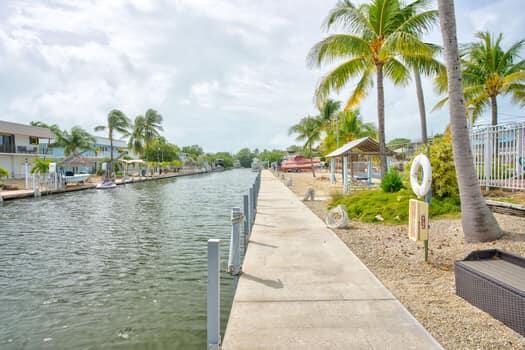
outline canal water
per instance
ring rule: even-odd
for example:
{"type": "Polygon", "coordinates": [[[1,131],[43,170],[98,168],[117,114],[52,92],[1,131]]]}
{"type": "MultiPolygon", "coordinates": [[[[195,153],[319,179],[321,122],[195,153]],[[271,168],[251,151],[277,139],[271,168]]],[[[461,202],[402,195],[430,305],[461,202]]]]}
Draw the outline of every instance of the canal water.
{"type": "MultiPolygon", "coordinates": [[[[231,206],[242,206],[242,196],[253,183],[255,174],[248,170],[234,170],[218,173],[121,186],[113,190],[93,190],[54,196],[8,202],[0,206],[0,349],[206,349],[207,239],[220,237],[223,272],[226,266],[231,225],[230,216],[231,206]]],[[[222,328],[224,332],[233,296],[232,279],[225,273],[221,275],[222,328]]]]}

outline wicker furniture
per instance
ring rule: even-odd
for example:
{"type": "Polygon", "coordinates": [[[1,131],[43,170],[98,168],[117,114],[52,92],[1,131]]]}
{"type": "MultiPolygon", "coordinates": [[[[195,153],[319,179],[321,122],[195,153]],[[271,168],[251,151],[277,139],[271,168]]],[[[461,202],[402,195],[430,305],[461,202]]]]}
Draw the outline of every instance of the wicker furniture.
{"type": "Polygon", "coordinates": [[[521,257],[498,250],[492,249],[472,252],[464,260],[455,262],[456,294],[475,306],[488,313],[525,337],[525,259],[521,257]]]}

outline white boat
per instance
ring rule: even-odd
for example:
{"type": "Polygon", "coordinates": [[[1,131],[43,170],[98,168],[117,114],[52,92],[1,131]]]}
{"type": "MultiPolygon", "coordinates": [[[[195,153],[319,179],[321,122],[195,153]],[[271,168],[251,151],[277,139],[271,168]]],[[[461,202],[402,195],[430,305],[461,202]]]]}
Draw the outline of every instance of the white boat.
{"type": "Polygon", "coordinates": [[[103,181],[103,182],[97,185],[96,188],[99,189],[112,189],[117,187],[117,185],[112,181],[103,181]]]}
{"type": "Polygon", "coordinates": [[[83,183],[89,178],[90,174],[73,174],[75,175],[64,176],[65,182],[66,184],[83,183]]]}

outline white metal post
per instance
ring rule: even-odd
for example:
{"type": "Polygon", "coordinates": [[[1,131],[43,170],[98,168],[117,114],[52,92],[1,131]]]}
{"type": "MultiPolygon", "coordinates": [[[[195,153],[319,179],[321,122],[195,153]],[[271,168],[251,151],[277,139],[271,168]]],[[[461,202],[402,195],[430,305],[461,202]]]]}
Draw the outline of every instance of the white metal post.
{"type": "Polygon", "coordinates": [[[349,188],[348,183],[348,156],[345,155],[343,158],[343,189],[344,193],[348,193],[349,188]]]}
{"type": "Polygon", "coordinates": [[[371,156],[368,156],[368,185],[370,186],[372,183],[372,163],[371,156]]]}
{"type": "Polygon", "coordinates": [[[246,248],[247,238],[249,235],[250,225],[249,206],[249,197],[246,193],[244,196],[243,194],[243,204],[244,222],[245,250],[246,248]]]}
{"type": "Polygon", "coordinates": [[[248,195],[249,199],[249,223],[250,227],[249,232],[251,235],[251,228],[253,224],[254,219],[253,204],[253,190],[250,188],[248,195]]]}
{"type": "Polygon", "coordinates": [[[228,264],[228,270],[231,275],[238,275],[241,273],[240,252],[240,225],[243,218],[240,208],[234,207],[231,212],[231,223],[232,223],[230,244],[228,264]]]}
{"type": "Polygon", "coordinates": [[[25,184],[25,188],[26,190],[29,189],[29,165],[27,159],[25,161],[24,168],[25,184]]]}
{"type": "Polygon", "coordinates": [[[256,220],[255,219],[256,211],[256,196],[254,187],[253,185],[250,189],[250,193],[252,201],[251,200],[252,208],[252,221],[256,220]]]}
{"type": "Polygon", "coordinates": [[[331,158],[330,161],[330,180],[332,184],[335,184],[336,182],[336,176],[335,172],[336,164],[336,158],[331,158]]]}
{"type": "Polygon", "coordinates": [[[208,350],[219,350],[221,342],[220,331],[220,256],[219,252],[220,240],[216,239],[208,239],[208,275],[207,298],[207,338],[208,350]]]}

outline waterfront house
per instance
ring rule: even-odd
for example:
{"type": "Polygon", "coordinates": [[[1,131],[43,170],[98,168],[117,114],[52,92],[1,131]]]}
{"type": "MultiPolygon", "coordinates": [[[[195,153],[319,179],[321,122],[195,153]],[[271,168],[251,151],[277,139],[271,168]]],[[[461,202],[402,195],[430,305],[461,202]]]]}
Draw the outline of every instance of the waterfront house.
{"type": "Polygon", "coordinates": [[[32,163],[35,159],[43,157],[46,155],[48,145],[55,135],[47,128],[38,127],[17,123],[4,121],[0,121],[0,167],[6,168],[11,178],[20,178],[24,177],[24,173],[25,163],[32,163]]]}
{"type": "MultiPolygon", "coordinates": [[[[14,178],[23,178],[25,173],[25,164],[26,162],[31,166],[35,159],[42,158],[51,159],[59,162],[65,158],[64,148],[60,146],[53,146],[55,136],[50,129],[12,122],[0,121],[0,166],[8,170],[9,177],[14,178]]],[[[80,152],[81,156],[89,160],[94,165],[91,167],[75,167],[67,170],[77,172],[94,173],[98,165],[105,160],[110,158],[111,154],[110,147],[110,142],[108,138],[100,137],[96,136],[94,145],[91,150],[80,152]]],[[[128,151],[126,142],[122,140],[113,140],[113,156],[115,160],[124,154],[133,157],[128,151]]]]}

